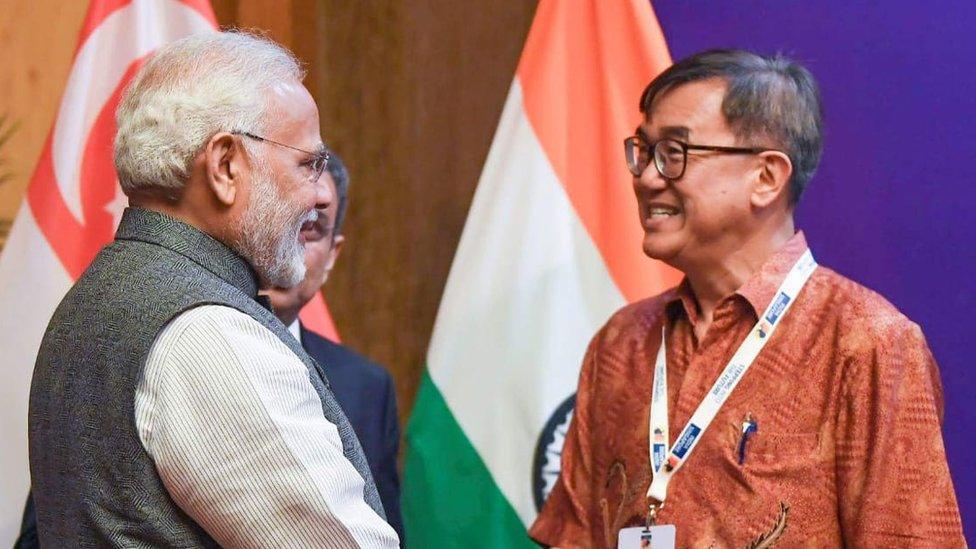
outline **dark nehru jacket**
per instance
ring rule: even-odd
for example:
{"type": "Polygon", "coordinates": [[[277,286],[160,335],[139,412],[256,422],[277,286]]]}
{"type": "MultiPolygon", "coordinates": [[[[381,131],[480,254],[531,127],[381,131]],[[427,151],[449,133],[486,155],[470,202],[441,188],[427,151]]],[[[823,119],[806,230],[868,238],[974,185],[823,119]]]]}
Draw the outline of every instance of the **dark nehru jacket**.
{"type": "Polygon", "coordinates": [[[42,342],[32,381],[29,410],[30,463],[41,545],[90,547],[115,546],[207,547],[217,544],[171,500],[138,436],[134,406],[136,387],[153,342],[169,321],[189,309],[206,304],[226,305],[247,314],[276,335],[308,367],[310,380],[321,399],[325,418],[337,426],[345,455],[365,481],[364,499],[385,519],[378,493],[357,438],[316,364],[264,304],[257,302],[257,279],[249,265],[229,248],[191,226],[155,212],[131,208],[126,210],[113,243],[104,248],[57,308],[42,342]]]}

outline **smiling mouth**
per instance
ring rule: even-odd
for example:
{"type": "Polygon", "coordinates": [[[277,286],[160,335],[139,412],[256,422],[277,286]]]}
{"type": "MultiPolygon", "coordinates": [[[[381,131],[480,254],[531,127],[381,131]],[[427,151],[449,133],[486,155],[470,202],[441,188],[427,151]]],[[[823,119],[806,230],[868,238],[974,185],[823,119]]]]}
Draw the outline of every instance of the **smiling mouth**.
{"type": "Polygon", "coordinates": [[[648,218],[653,219],[668,218],[679,214],[681,212],[678,208],[666,206],[653,206],[648,209],[648,218]]]}
{"type": "Polygon", "coordinates": [[[297,234],[299,241],[303,243],[316,240],[322,238],[322,230],[318,224],[319,216],[317,211],[314,210],[302,217],[302,222],[299,226],[298,234],[297,234]]]}
{"type": "Polygon", "coordinates": [[[660,220],[670,218],[678,215],[682,213],[682,210],[678,207],[664,202],[655,201],[651,202],[645,202],[643,205],[643,214],[646,220],[660,220]]]}

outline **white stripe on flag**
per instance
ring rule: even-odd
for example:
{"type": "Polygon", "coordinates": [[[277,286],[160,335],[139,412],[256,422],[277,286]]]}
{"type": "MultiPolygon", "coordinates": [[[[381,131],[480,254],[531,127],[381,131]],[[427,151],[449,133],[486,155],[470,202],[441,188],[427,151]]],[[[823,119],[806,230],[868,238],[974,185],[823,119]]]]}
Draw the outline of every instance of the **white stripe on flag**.
{"type": "Polygon", "coordinates": [[[0,440],[4,449],[0,453],[0,477],[3,487],[0,491],[0,544],[11,546],[18,532],[29,484],[27,453],[27,406],[30,383],[37,350],[50,317],[72,282],[68,274],[46,242],[26,202],[21,207],[0,259],[0,366],[0,401],[2,408],[0,415],[0,440]]]}
{"type": "Polygon", "coordinates": [[[133,62],[153,51],[161,45],[194,33],[214,30],[212,26],[198,11],[183,3],[173,0],[136,0],[107,17],[89,36],[78,52],[66,85],[54,131],[52,150],[55,177],[67,207],[78,220],[84,222],[81,203],[79,178],[83,148],[78,145],[86,142],[95,120],[118,86],[123,75],[133,62]]]}
{"type": "Polygon", "coordinates": [[[531,487],[531,469],[536,439],[549,416],[562,401],[575,392],[581,360],[590,338],[616,309],[626,304],[544,153],[524,111],[521,85],[514,79],[486,164],[480,179],[439,310],[428,357],[429,373],[447,402],[453,414],[522,521],[529,526],[536,516],[531,487]]]}
{"type": "MultiPolygon", "coordinates": [[[[5,449],[0,454],[0,545],[13,542],[17,534],[29,483],[27,455],[27,404],[30,381],[37,350],[50,316],[72,283],[70,276],[54,253],[25,199],[0,260],[0,370],[3,381],[0,385],[0,435],[5,449]]],[[[84,222],[81,201],[81,168],[82,156],[94,124],[131,64],[165,43],[197,32],[213,31],[213,26],[199,11],[178,0],[134,0],[104,19],[79,48],[66,86],[52,134],[52,160],[57,186],[71,215],[84,222]]],[[[41,221],[63,212],[38,212],[41,221]]],[[[97,185],[117,185],[114,180],[88,182],[97,185]]],[[[106,244],[111,235],[105,234],[106,244]]]]}

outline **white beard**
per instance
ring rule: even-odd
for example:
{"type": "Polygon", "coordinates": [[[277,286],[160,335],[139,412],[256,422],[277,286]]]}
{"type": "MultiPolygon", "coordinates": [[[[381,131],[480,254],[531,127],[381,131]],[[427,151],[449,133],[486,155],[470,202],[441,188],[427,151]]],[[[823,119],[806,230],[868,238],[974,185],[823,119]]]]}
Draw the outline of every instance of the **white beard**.
{"type": "Polygon", "coordinates": [[[296,214],[290,210],[264,166],[258,166],[249,203],[243,215],[242,232],[237,251],[251,264],[264,286],[291,288],[302,281],[306,273],[304,257],[305,250],[298,238],[303,223],[316,220],[317,212],[312,210],[296,218],[296,214]]]}

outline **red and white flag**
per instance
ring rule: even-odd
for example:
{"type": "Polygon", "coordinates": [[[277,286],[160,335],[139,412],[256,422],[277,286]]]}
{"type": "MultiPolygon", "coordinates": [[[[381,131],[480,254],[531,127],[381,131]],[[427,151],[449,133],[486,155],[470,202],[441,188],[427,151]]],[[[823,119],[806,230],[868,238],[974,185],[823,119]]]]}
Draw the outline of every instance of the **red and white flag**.
{"type": "MultiPolygon", "coordinates": [[[[0,259],[0,420],[0,438],[4,445],[0,457],[0,545],[9,545],[15,539],[30,480],[27,456],[27,408],[31,374],[42,335],[57,304],[100,249],[111,240],[127,201],[119,186],[113,164],[113,141],[116,130],[115,111],[125,86],[150,54],[162,45],[194,33],[214,31],[218,25],[208,0],[92,0],[80,34],[77,50],[57,116],[0,259]]],[[[311,328],[335,336],[324,303],[319,295],[301,316],[311,328]]]]}

